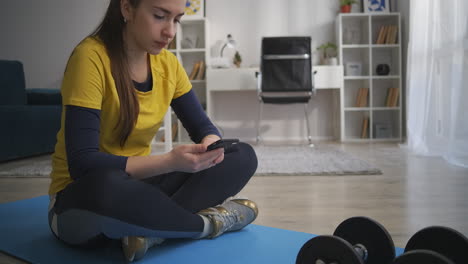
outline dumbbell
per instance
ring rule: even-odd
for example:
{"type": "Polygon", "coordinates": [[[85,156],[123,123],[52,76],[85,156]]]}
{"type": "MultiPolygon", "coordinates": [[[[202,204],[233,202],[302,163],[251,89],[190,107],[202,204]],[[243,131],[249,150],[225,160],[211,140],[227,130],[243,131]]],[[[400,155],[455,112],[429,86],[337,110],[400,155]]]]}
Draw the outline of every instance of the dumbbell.
{"type": "Polygon", "coordinates": [[[366,217],[352,217],[342,222],[336,229],[332,236],[326,235],[314,237],[305,243],[300,250],[296,259],[296,264],[377,264],[389,264],[395,259],[395,249],[393,241],[386,229],[376,221],[366,217]]]}
{"type": "Polygon", "coordinates": [[[393,264],[425,263],[426,264],[464,264],[468,263],[468,238],[461,233],[449,227],[435,226],[422,229],[412,236],[405,247],[405,253],[394,260],[393,264]]]}

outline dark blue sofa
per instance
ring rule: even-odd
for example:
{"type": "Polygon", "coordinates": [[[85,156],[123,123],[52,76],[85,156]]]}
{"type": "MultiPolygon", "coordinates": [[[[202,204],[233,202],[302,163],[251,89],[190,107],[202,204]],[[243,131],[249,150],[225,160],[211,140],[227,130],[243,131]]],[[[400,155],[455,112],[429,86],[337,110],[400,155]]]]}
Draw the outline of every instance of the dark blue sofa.
{"type": "Polygon", "coordinates": [[[56,141],[56,136],[60,127],[61,113],[61,97],[59,89],[26,89],[22,62],[14,61],[0,60],[0,162],[4,161],[53,152],[56,141]]]}

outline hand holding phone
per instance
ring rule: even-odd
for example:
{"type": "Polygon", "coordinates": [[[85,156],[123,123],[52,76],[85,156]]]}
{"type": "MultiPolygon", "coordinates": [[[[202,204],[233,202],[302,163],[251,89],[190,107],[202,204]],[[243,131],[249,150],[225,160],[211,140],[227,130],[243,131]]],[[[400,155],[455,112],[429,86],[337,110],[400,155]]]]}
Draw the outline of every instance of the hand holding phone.
{"type": "Polygon", "coordinates": [[[224,148],[224,153],[229,153],[234,151],[237,150],[236,146],[239,142],[239,140],[237,139],[221,139],[211,144],[207,147],[207,151],[209,151],[220,148],[224,148]]]}

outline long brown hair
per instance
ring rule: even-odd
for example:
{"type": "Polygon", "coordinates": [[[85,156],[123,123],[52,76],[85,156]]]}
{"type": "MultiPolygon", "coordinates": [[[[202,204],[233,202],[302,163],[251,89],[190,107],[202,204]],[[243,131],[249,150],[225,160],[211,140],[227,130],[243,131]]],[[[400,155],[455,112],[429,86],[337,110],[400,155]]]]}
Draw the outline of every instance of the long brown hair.
{"type": "MultiPolygon", "coordinates": [[[[121,0],[111,0],[105,15],[102,21],[90,36],[97,37],[101,39],[105,46],[111,63],[111,70],[115,83],[120,102],[120,117],[116,127],[120,146],[123,147],[136,124],[139,112],[139,104],[132,80],[130,74],[127,58],[126,50],[124,45],[123,32],[125,25],[124,17],[121,12],[120,4],[121,0]]],[[[137,8],[142,0],[128,0],[130,4],[133,8],[137,8]]]]}

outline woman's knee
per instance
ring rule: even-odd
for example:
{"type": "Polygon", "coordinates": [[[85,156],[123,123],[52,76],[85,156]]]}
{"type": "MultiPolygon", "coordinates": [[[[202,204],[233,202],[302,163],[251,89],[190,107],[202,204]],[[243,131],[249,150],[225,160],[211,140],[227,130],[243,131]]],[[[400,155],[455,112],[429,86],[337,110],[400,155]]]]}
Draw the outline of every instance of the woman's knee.
{"type": "Polygon", "coordinates": [[[243,151],[245,159],[245,164],[251,174],[253,175],[257,169],[258,164],[257,155],[255,152],[255,151],[252,146],[246,143],[241,143],[241,148],[243,148],[243,151]]]}
{"type": "Polygon", "coordinates": [[[246,173],[246,176],[251,177],[255,172],[257,168],[258,164],[257,156],[252,146],[246,143],[242,142],[238,144],[237,158],[239,163],[240,168],[246,173]]]}
{"type": "Polygon", "coordinates": [[[118,192],[122,185],[124,180],[129,177],[123,170],[109,169],[97,169],[88,172],[84,175],[67,186],[60,196],[59,208],[63,210],[74,208],[91,209],[91,208],[95,210],[99,208],[102,209],[112,205],[115,202],[113,198],[113,193],[118,192]]]}

